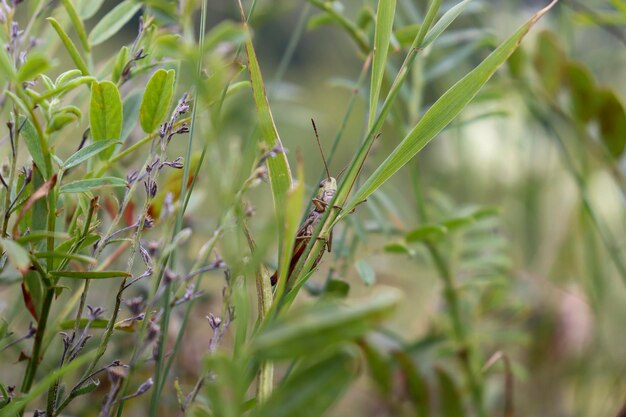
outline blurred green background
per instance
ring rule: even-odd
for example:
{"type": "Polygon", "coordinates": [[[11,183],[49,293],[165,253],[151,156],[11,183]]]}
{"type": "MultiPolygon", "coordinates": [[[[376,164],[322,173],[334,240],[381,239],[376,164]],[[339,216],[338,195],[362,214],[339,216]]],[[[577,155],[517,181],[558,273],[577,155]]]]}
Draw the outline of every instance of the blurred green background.
{"type": "MultiPolygon", "coordinates": [[[[407,241],[407,234],[429,224],[462,219],[438,244],[456,280],[463,318],[482,364],[499,351],[511,359],[516,416],[614,416],[623,404],[626,384],[626,278],[619,269],[626,260],[624,244],[626,193],[624,150],[626,127],[623,105],[626,91],[626,5],[625,1],[562,1],[531,31],[511,64],[500,69],[469,107],[410,163],[335,230],[335,252],[326,255],[311,282],[310,293],[322,286],[329,268],[350,285],[350,297],[368,296],[379,286],[399,287],[405,295],[399,310],[368,341],[387,362],[392,352],[400,348],[409,353],[428,380],[434,380],[439,369],[445,369],[460,386],[462,379],[448,335],[449,325],[438,271],[423,243],[407,241]],[[618,101],[590,118],[583,115],[596,98],[609,94],[618,101]],[[586,91],[572,74],[579,69],[594,87],[586,91]],[[430,220],[425,222],[417,205],[423,197],[430,220]],[[461,219],[481,208],[489,212],[483,217],[461,219]]],[[[272,112],[293,169],[298,151],[303,152],[307,194],[316,187],[322,166],[309,119],[315,119],[325,151],[329,151],[352,98],[357,97],[329,169],[336,176],[354,155],[367,123],[367,82],[355,91],[364,58],[342,27],[323,21],[317,8],[308,2],[259,0],[250,22],[272,112]],[[282,62],[292,41],[292,59],[282,62]]],[[[474,0],[438,40],[419,54],[417,68],[374,146],[363,170],[372,173],[426,109],[546,2],[474,0]]],[[[212,234],[230,194],[240,180],[243,161],[255,149],[250,139],[256,116],[248,90],[236,93],[223,110],[223,122],[211,143],[185,222],[195,232],[183,258],[191,258],[212,234]]],[[[391,388],[383,389],[367,368],[329,416],[385,416],[408,415],[401,371],[390,365],[391,388]]],[[[220,310],[223,273],[210,273],[202,283],[206,294],[195,308],[173,371],[186,388],[198,377],[198,363],[207,350],[210,330],[204,317],[220,310]]],[[[272,201],[267,185],[252,189],[246,198],[257,211],[250,221],[269,266],[276,266],[276,244],[272,242],[272,201]]],[[[492,415],[499,415],[505,382],[501,362],[486,371],[485,397],[492,415]]],[[[425,0],[397,0],[396,29],[421,21],[426,7],[425,0]]],[[[136,17],[119,33],[94,51],[95,61],[115,54],[121,44],[131,43],[136,34],[136,17]]],[[[239,22],[239,12],[234,1],[209,2],[208,30],[227,20],[239,22]]],[[[0,286],[0,310],[26,327],[28,320],[13,302],[20,288],[0,286]]],[[[333,2],[351,20],[377,7],[374,1],[333,2]]],[[[102,281],[89,295],[92,306],[114,297],[116,286],[102,281]]],[[[218,249],[227,261],[238,254],[242,237],[227,236],[218,249]]],[[[79,142],[84,123],[56,147],[68,156],[79,142]]],[[[59,47],[53,74],[62,72],[69,56],[59,47]]],[[[389,64],[399,68],[406,50],[391,50],[389,64]]],[[[130,157],[118,168],[121,177],[136,168],[137,162],[130,157]]],[[[98,15],[87,21],[88,28],[117,3],[106,0],[98,15]]],[[[133,341],[118,336],[115,352],[123,355],[133,341]]],[[[17,371],[7,362],[0,367],[1,379],[10,379],[17,371]]],[[[126,415],[142,415],[142,406],[132,403],[125,410],[126,415]]],[[[172,144],[172,155],[183,154],[184,142],[172,144]]],[[[222,64],[219,47],[208,67],[222,64]]],[[[227,334],[220,349],[228,352],[232,335],[227,334]]],[[[215,135],[201,123],[197,135],[215,135]]],[[[156,10],[172,2],[151,0],[156,10]]],[[[180,92],[192,80],[179,79],[180,92]]],[[[299,304],[315,298],[302,294],[299,304]]],[[[444,2],[444,12],[456,2],[444,2]]],[[[129,140],[142,137],[135,130],[129,140]]]]}

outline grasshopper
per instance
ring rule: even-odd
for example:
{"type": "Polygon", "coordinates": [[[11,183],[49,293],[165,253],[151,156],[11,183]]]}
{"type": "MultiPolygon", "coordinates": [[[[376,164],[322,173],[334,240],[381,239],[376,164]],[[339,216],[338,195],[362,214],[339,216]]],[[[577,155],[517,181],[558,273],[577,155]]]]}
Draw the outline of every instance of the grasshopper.
{"type": "MultiPolygon", "coordinates": [[[[314,120],[311,119],[318,146],[326,171],[327,177],[321,181],[316,195],[312,200],[313,208],[309,213],[296,234],[294,246],[287,276],[287,281],[292,276],[293,271],[303,254],[309,242],[325,211],[329,205],[337,191],[337,180],[333,177],[331,177],[327,163],[323,153],[318,133],[314,120]]],[[[332,230],[328,239],[317,237],[325,241],[326,248],[330,253],[332,245],[332,230]]],[[[313,264],[312,268],[316,268],[324,253],[322,249],[313,264]]],[[[278,280],[278,270],[271,277],[271,283],[274,287],[278,280]]],[[[334,208],[342,209],[339,206],[334,208]]]]}

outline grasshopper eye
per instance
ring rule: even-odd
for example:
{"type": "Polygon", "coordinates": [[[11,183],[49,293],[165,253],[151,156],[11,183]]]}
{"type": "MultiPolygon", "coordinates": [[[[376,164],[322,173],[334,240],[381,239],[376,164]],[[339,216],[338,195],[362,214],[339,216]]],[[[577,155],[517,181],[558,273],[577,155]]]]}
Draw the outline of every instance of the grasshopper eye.
{"type": "Polygon", "coordinates": [[[324,186],[326,181],[324,180],[323,180],[319,183],[319,187],[323,187],[324,186]]]}

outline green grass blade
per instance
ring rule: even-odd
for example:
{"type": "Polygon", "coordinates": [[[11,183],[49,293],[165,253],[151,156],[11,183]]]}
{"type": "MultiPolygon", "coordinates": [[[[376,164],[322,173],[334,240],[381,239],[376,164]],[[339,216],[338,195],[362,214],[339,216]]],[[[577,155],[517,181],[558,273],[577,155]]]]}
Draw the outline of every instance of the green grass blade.
{"type": "Polygon", "coordinates": [[[372,127],[377,111],[378,101],[385,71],[386,63],[393,26],[396,2],[395,0],[379,0],[376,16],[376,23],[372,69],[369,103],[369,113],[368,128],[372,127]]]}
{"type": "Polygon", "coordinates": [[[70,38],[58,22],[58,21],[51,17],[47,18],[47,19],[54,28],[76,66],[80,70],[84,76],[89,76],[89,71],[85,62],[80,54],[78,50],[70,38]]]}
{"type": "Polygon", "coordinates": [[[552,3],[537,13],[494,51],[480,64],[439,98],[417,124],[387,158],[366,181],[350,201],[343,213],[347,213],[359,202],[364,200],[407,163],[459,114],[497,70],[517,48],[524,37],[535,23],[548,11],[555,5],[558,0],[554,0],[552,3]]]}
{"type": "Polygon", "coordinates": [[[422,49],[426,47],[436,40],[447,28],[462,12],[464,10],[471,0],[465,0],[451,8],[443,15],[426,35],[421,45],[422,49]]]}
{"type": "Polygon", "coordinates": [[[297,167],[298,173],[298,180],[294,185],[287,195],[284,228],[284,235],[286,244],[281,246],[281,252],[279,257],[278,278],[278,285],[276,293],[275,300],[279,300],[284,291],[293,250],[293,246],[299,226],[304,203],[305,184],[304,177],[304,170],[302,162],[300,160],[297,167]]]}
{"type": "MultiPolygon", "coordinates": [[[[267,150],[278,149],[274,156],[267,159],[268,170],[275,208],[277,215],[278,224],[284,224],[284,210],[287,192],[291,188],[292,180],[290,168],[285,154],[284,149],[275,125],[267,97],[265,87],[260,68],[252,42],[250,32],[240,3],[243,25],[246,38],[245,47],[248,58],[248,68],[253,90],[253,95],[257,111],[261,139],[267,150]]],[[[279,227],[279,248],[284,245],[284,229],[279,227]]]]}

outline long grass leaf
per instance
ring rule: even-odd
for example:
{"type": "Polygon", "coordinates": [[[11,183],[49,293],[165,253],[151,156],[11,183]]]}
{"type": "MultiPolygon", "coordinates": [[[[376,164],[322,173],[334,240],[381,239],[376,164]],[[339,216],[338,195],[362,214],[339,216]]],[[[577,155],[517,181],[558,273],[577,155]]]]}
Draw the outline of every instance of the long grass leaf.
{"type": "Polygon", "coordinates": [[[555,0],[538,12],[495,50],[480,64],[439,98],[417,124],[387,158],[366,181],[358,191],[351,199],[344,213],[348,212],[359,202],[364,200],[407,163],[460,113],[469,103],[482,87],[517,48],[524,37],[535,23],[559,1],[555,0]]]}
{"type": "MultiPolygon", "coordinates": [[[[277,215],[278,225],[283,224],[285,203],[287,192],[291,189],[292,180],[290,168],[285,154],[284,149],[275,125],[267,97],[265,87],[260,68],[252,42],[249,28],[240,2],[240,8],[244,30],[246,36],[245,47],[248,58],[248,69],[252,85],[254,101],[256,106],[261,139],[268,151],[274,150],[274,156],[267,159],[268,170],[274,203],[277,215]]],[[[284,243],[284,229],[280,227],[278,237],[280,248],[284,243]]]]}
{"type": "Polygon", "coordinates": [[[458,4],[448,10],[427,33],[421,46],[423,48],[429,45],[437,39],[447,28],[462,12],[464,10],[471,0],[464,0],[458,4]]]}
{"type": "Polygon", "coordinates": [[[395,0],[379,0],[376,18],[376,23],[372,69],[371,83],[370,88],[369,113],[368,128],[372,126],[376,115],[379,95],[385,71],[386,63],[393,26],[396,2],[395,0]]]}

